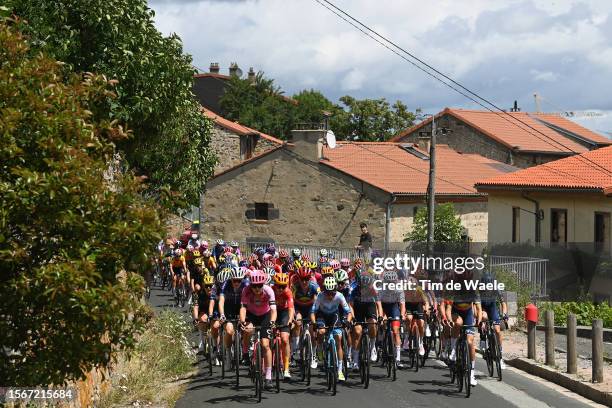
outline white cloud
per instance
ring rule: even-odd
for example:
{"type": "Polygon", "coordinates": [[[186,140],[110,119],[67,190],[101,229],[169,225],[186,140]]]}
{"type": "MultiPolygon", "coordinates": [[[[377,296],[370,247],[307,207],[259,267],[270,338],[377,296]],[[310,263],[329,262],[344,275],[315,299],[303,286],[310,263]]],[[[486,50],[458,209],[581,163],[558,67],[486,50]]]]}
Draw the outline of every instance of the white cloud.
{"type": "MultiPolygon", "coordinates": [[[[508,108],[516,98],[525,109],[533,106],[533,91],[571,109],[612,109],[612,102],[605,93],[612,87],[612,0],[497,0],[410,2],[399,0],[334,0],[338,5],[416,55],[497,104],[508,108]]],[[[182,37],[186,51],[193,54],[195,66],[207,69],[210,62],[219,62],[225,71],[231,61],[237,61],[245,71],[250,65],[273,78],[289,94],[311,87],[321,90],[333,100],[347,93],[360,97],[385,97],[390,100],[401,99],[411,108],[437,109],[446,106],[472,106],[471,102],[435,81],[364,35],[312,0],[207,1],[187,0],[152,0],[157,25],[163,33],[175,32],[182,37]]]]}

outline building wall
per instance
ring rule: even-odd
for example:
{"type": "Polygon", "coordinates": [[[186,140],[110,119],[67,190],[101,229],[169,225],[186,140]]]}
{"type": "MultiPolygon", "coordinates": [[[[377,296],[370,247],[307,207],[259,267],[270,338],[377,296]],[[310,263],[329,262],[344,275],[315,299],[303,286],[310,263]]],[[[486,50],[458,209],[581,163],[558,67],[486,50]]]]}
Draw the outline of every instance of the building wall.
{"type": "Polygon", "coordinates": [[[360,193],[367,188],[354,180],[324,165],[307,160],[285,148],[272,153],[231,172],[223,174],[209,182],[202,203],[204,218],[202,225],[202,235],[209,238],[244,240],[251,238],[273,239],[277,242],[330,245],[344,247],[352,247],[358,243],[360,231],[359,222],[366,222],[372,235],[375,247],[383,247],[385,220],[385,195],[376,191],[365,191],[367,196],[360,193]],[[278,211],[278,219],[266,221],[250,220],[246,218],[247,205],[255,202],[272,203],[278,211]]]}
{"type": "MultiPolygon", "coordinates": [[[[544,218],[541,222],[541,243],[550,243],[551,229],[551,209],[567,209],[567,242],[594,242],[595,230],[595,212],[603,212],[612,213],[612,199],[602,195],[571,193],[563,194],[541,192],[543,193],[529,193],[530,197],[540,202],[540,207],[544,212],[544,218]]],[[[497,243],[512,242],[512,207],[518,207],[533,212],[535,208],[535,204],[523,198],[519,192],[507,192],[503,193],[493,192],[489,194],[489,218],[495,221],[489,224],[489,241],[497,243]]],[[[535,242],[535,215],[526,211],[520,211],[520,242],[535,242]]],[[[612,243],[612,236],[608,237],[612,243]]]]}
{"type": "MultiPolygon", "coordinates": [[[[513,165],[520,168],[525,168],[555,160],[566,156],[552,155],[537,155],[521,153],[512,153],[508,147],[494,140],[449,114],[445,114],[436,121],[437,128],[446,127],[453,131],[446,135],[437,134],[437,143],[442,144],[446,144],[457,151],[465,153],[476,153],[493,160],[513,165]]],[[[402,142],[419,143],[420,132],[431,132],[431,123],[430,123],[405,136],[402,142]]]]}
{"type": "MultiPolygon", "coordinates": [[[[479,202],[457,202],[453,203],[455,210],[459,216],[462,224],[466,229],[470,240],[474,242],[487,242],[488,222],[487,201],[481,201],[479,202]]],[[[391,221],[390,242],[400,242],[404,240],[404,235],[412,230],[413,221],[416,208],[426,207],[426,203],[416,203],[394,204],[391,211],[391,221]]]]}
{"type": "Polygon", "coordinates": [[[241,152],[241,147],[240,142],[241,138],[256,138],[253,155],[260,154],[277,146],[277,144],[258,136],[248,135],[238,135],[214,124],[211,139],[211,145],[214,152],[217,156],[218,160],[214,173],[217,174],[234,166],[246,159],[245,152],[241,152]]]}

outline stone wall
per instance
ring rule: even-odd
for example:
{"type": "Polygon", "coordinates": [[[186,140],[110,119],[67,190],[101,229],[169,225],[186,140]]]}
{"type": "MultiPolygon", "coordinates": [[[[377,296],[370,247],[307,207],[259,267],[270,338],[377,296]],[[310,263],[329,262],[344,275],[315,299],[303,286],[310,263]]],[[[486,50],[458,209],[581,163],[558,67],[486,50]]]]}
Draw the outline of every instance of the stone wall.
{"type": "Polygon", "coordinates": [[[243,140],[243,146],[241,150],[241,139],[254,138],[253,144],[255,145],[253,155],[259,154],[278,146],[279,145],[275,143],[256,135],[238,135],[214,124],[211,139],[211,145],[214,152],[217,156],[218,162],[213,173],[217,174],[230,168],[238,164],[247,158],[245,149],[246,145],[243,140]]]}
{"type": "Polygon", "coordinates": [[[359,222],[366,222],[373,236],[374,246],[383,247],[386,208],[384,203],[388,196],[379,192],[363,192],[366,187],[350,178],[324,165],[304,159],[285,147],[238,169],[215,178],[208,183],[202,204],[204,217],[201,232],[204,237],[243,241],[249,238],[271,239],[280,242],[352,247],[359,242],[359,222]],[[278,218],[270,221],[246,219],[247,204],[272,203],[278,211],[278,218]]]}
{"type": "MultiPolygon", "coordinates": [[[[437,119],[436,125],[438,129],[442,127],[448,128],[453,131],[446,135],[437,134],[437,144],[445,144],[457,151],[465,153],[476,153],[493,160],[513,165],[520,168],[525,168],[555,160],[567,156],[561,155],[554,155],[530,154],[513,152],[506,146],[494,140],[465,123],[448,114],[444,114],[441,118],[437,119]]],[[[431,132],[431,122],[404,137],[402,142],[419,143],[420,132],[431,132]]]]}

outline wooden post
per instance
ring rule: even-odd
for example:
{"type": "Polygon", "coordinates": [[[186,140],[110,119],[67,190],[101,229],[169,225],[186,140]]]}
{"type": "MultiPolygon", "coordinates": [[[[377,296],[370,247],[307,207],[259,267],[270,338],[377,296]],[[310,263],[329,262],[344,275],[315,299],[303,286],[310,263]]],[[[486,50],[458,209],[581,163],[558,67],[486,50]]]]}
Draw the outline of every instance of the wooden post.
{"type": "Polygon", "coordinates": [[[528,358],[534,360],[536,359],[536,322],[533,322],[529,321],[528,324],[528,358]]]}
{"type": "Polygon", "coordinates": [[[551,310],[547,310],[545,316],[545,364],[549,366],[554,366],[555,364],[554,350],[555,346],[554,335],[554,312],[551,310]]]}
{"type": "Polygon", "coordinates": [[[568,314],[567,319],[567,373],[572,374],[577,374],[577,351],[576,347],[577,329],[577,320],[575,314],[568,314]]]}
{"type": "Polygon", "coordinates": [[[603,378],[603,319],[594,319],[592,322],[592,382],[597,383],[602,383],[604,379],[603,378]]]}

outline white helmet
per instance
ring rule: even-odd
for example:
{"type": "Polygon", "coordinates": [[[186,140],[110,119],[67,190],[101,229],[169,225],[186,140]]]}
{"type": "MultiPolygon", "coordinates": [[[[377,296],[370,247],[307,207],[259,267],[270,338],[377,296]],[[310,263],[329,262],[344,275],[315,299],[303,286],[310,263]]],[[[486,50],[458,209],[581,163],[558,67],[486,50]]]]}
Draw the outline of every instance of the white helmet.
{"type": "Polygon", "coordinates": [[[332,275],[325,277],[323,284],[325,290],[329,291],[336,290],[337,284],[336,278],[332,275]]]}

